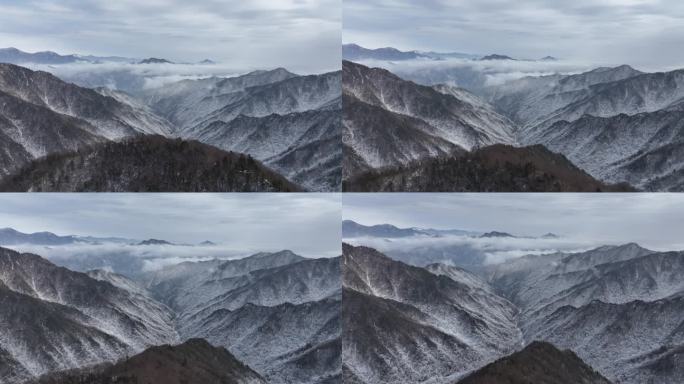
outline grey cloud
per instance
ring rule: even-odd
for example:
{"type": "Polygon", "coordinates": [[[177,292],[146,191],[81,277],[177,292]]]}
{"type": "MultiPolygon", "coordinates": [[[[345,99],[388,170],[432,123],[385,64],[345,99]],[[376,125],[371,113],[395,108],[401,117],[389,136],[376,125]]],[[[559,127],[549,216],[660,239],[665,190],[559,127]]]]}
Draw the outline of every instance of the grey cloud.
{"type": "Polygon", "coordinates": [[[629,64],[648,70],[668,69],[684,66],[684,53],[679,47],[684,36],[684,3],[674,0],[589,0],[567,1],[525,0],[516,1],[504,0],[430,1],[408,0],[346,0],[344,4],[344,42],[355,42],[372,47],[392,45],[404,49],[455,51],[484,54],[499,53],[526,58],[535,58],[548,55],[600,64],[629,64]]]}
{"type": "Polygon", "coordinates": [[[237,68],[284,66],[296,71],[319,72],[338,69],[340,65],[341,13],[341,0],[222,1],[216,0],[199,0],[190,2],[178,0],[113,1],[97,0],[39,0],[29,1],[9,0],[0,5],[0,46],[14,46],[27,50],[53,50],[63,53],[71,53],[141,57],[164,57],[174,61],[196,61],[207,58],[228,63],[237,68]]]}
{"type": "MultiPolygon", "coordinates": [[[[111,194],[5,194],[0,197],[0,227],[11,227],[24,232],[50,231],[62,235],[74,235],[139,239],[156,238],[178,243],[197,243],[206,240],[221,244],[220,252],[231,250],[236,252],[267,251],[288,249],[308,257],[337,256],[340,252],[340,227],[341,207],[338,194],[111,194]]],[[[195,252],[173,246],[174,252],[195,252]]]]}
{"type": "Polygon", "coordinates": [[[409,252],[413,249],[449,249],[454,246],[467,248],[481,251],[486,257],[485,263],[492,264],[503,262],[509,259],[531,254],[547,254],[560,251],[567,252],[577,252],[597,247],[604,244],[587,239],[565,238],[552,239],[530,238],[481,238],[470,236],[444,236],[439,238],[431,237],[413,237],[394,239],[368,238],[345,238],[344,241],[354,245],[365,245],[386,252],[391,253],[396,251],[409,252]]]}
{"type": "Polygon", "coordinates": [[[484,194],[343,194],[344,218],[367,224],[389,223],[405,227],[430,227],[447,229],[451,228],[486,232],[494,230],[507,232],[522,236],[538,236],[548,232],[553,232],[580,244],[617,244],[636,242],[646,247],[658,250],[684,250],[684,241],[681,237],[681,219],[684,215],[684,196],[677,194],[506,194],[488,193],[484,194]]]}

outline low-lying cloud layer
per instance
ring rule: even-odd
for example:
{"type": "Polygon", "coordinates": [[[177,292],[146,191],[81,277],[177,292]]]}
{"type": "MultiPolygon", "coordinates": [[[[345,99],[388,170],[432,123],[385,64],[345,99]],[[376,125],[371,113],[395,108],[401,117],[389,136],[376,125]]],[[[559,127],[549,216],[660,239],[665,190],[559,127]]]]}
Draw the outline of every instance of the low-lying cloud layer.
{"type": "Polygon", "coordinates": [[[402,77],[422,83],[430,84],[441,83],[466,87],[475,85],[484,86],[493,86],[500,85],[506,82],[529,76],[541,76],[557,74],[573,74],[585,72],[595,68],[596,63],[591,64],[564,60],[552,61],[517,60],[490,60],[482,61],[469,59],[451,58],[442,60],[430,60],[422,59],[399,61],[362,60],[357,62],[370,67],[378,67],[386,69],[402,77]],[[483,77],[482,81],[475,80],[479,74],[483,77]]]}
{"type": "Polygon", "coordinates": [[[438,0],[345,0],[343,4],[344,22],[343,40],[348,43],[354,42],[372,48],[391,46],[404,50],[456,51],[486,55],[494,53],[525,58],[539,58],[547,55],[576,60],[599,63],[628,64],[648,70],[661,70],[684,67],[684,51],[680,49],[684,33],[684,3],[676,0],[586,0],[564,1],[529,0],[478,0],[460,1],[438,0]]]}
{"type": "Polygon", "coordinates": [[[259,248],[235,248],[229,245],[146,245],[104,243],[100,244],[76,244],[53,246],[48,246],[29,244],[21,244],[6,247],[20,252],[37,254],[50,260],[55,263],[75,270],[86,271],[92,269],[102,269],[121,273],[132,274],[157,270],[167,266],[185,262],[195,262],[216,259],[226,260],[243,258],[259,252],[277,252],[284,249],[267,247],[259,248]]]}
{"type": "Polygon", "coordinates": [[[341,16],[341,0],[255,0],[249,1],[199,0],[189,1],[175,0],[59,0],[7,0],[0,3],[0,47],[15,47],[32,52],[50,50],[63,54],[91,54],[103,56],[146,57],[161,57],[176,62],[196,62],[205,59],[229,63],[235,68],[245,68],[281,66],[304,72],[314,72],[338,69],[340,64],[341,16]]]}
{"type": "MultiPolygon", "coordinates": [[[[85,62],[55,65],[36,64],[28,63],[22,65],[33,70],[38,70],[48,72],[67,82],[90,88],[105,87],[110,89],[123,91],[135,94],[184,80],[195,80],[213,77],[221,77],[225,78],[238,76],[258,68],[246,69],[239,69],[227,64],[168,64],[164,63],[146,64],[136,64],[117,62],[105,62],[97,64],[85,62]]],[[[259,68],[268,70],[274,68],[259,68]]]]}
{"type": "Polygon", "coordinates": [[[492,231],[506,232],[524,238],[518,239],[477,239],[449,237],[435,239],[411,238],[404,240],[390,240],[386,246],[402,245],[401,241],[407,241],[406,246],[419,247],[425,242],[438,245],[464,242],[479,249],[489,246],[492,252],[542,249],[579,249],[603,245],[615,245],[635,242],[644,247],[660,251],[684,250],[684,242],[681,235],[681,219],[684,215],[684,196],[677,194],[555,194],[551,193],[533,194],[479,193],[440,194],[422,193],[400,194],[342,194],[344,218],[366,225],[389,223],[401,227],[411,227],[470,230],[482,233],[492,231]],[[560,239],[534,239],[549,232],[559,235],[560,239]]]}
{"type": "Polygon", "coordinates": [[[333,257],[341,254],[340,227],[341,207],[339,194],[163,194],[7,194],[0,196],[0,227],[10,227],[25,233],[48,231],[62,236],[71,235],[104,237],[117,237],[127,239],[160,239],[176,244],[199,244],[205,241],[216,243],[217,247],[159,246],[134,246],[118,244],[85,245],[79,244],[57,247],[36,247],[36,253],[46,256],[43,251],[55,256],[88,255],[94,259],[100,255],[120,253],[133,257],[161,258],[166,257],[190,258],[197,257],[232,257],[260,251],[273,251],[289,249],[305,257],[333,257]]]}
{"type": "Polygon", "coordinates": [[[485,256],[485,264],[495,264],[519,257],[532,254],[546,254],[558,252],[578,252],[594,248],[604,244],[584,239],[560,238],[551,239],[541,238],[513,238],[509,237],[485,238],[474,236],[454,236],[449,235],[438,237],[418,236],[393,239],[388,239],[367,237],[343,239],[344,241],[354,245],[362,245],[374,248],[389,254],[397,252],[408,253],[418,249],[424,252],[431,249],[433,253],[445,252],[444,259],[438,261],[448,264],[452,264],[449,253],[456,253],[465,251],[479,253],[485,256]]]}

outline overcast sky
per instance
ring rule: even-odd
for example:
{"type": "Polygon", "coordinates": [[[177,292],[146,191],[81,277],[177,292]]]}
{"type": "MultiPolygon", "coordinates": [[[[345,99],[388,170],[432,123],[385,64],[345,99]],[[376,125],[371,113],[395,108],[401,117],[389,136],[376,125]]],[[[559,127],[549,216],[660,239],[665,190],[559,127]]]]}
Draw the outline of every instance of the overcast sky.
{"type": "Polygon", "coordinates": [[[281,66],[300,72],[320,72],[339,69],[340,65],[341,17],[341,0],[255,0],[243,1],[209,0],[4,0],[0,2],[0,47],[14,47],[27,51],[53,50],[63,54],[69,53],[122,56],[139,58],[162,57],[174,61],[196,62],[206,58],[231,64],[236,68],[271,68],[281,66]]]}
{"type": "Polygon", "coordinates": [[[407,193],[403,194],[343,194],[343,217],[367,225],[388,223],[403,227],[424,227],[472,230],[485,232],[495,230],[522,236],[537,236],[550,232],[589,243],[606,244],[619,244],[634,242],[658,250],[684,250],[684,238],[682,234],[682,219],[684,215],[684,195],[659,193],[645,194],[499,194],[492,193],[472,194],[429,194],[407,193]]]}
{"type": "Polygon", "coordinates": [[[287,249],[308,257],[333,257],[340,254],[340,231],[341,207],[339,194],[0,194],[0,227],[12,227],[23,232],[49,231],[62,235],[114,236],[135,239],[153,238],[182,243],[197,243],[208,240],[227,246],[235,250],[246,249],[258,251],[271,251],[287,249]]]}
{"type": "Polygon", "coordinates": [[[355,42],[372,48],[391,46],[406,50],[454,51],[480,54],[499,53],[521,58],[538,58],[549,55],[567,59],[608,64],[629,64],[645,69],[667,69],[684,67],[684,51],[681,47],[684,40],[684,2],[677,0],[514,0],[345,0],[343,6],[344,24],[343,39],[345,43],[355,42]]]}

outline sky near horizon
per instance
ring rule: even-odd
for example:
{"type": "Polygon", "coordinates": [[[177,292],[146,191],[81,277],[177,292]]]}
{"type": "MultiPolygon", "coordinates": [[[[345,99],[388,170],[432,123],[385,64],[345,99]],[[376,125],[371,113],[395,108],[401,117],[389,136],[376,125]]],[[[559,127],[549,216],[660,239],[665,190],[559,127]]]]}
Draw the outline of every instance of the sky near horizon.
{"type": "Polygon", "coordinates": [[[684,2],[673,0],[581,0],[569,1],[521,0],[344,0],[343,5],[343,43],[356,43],[369,48],[392,46],[399,49],[484,54],[499,53],[519,58],[534,59],[549,55],[574,61],[602,64],[628,64],[648,70],[663,70],[684,67],[684,51],[680,48],[684,37],[684,2]]]}
{"type": "Polygon", "coordinates": [[[120,237],[139,240],[152,238],[165,240],[176,243],[190,243],[195,244],[208,240],[236,250],[273,251],[288,249],[307,257],[335,257],[341,253],[341,206],[339,194],[281,194],[277,193],[241,194],[186,194],[182,193],[140,194],[96,194],[67,193],[63,194],[0,194],[0,228],[10,227],[25,233],[47,231],[62,235],[72,235],[106,237],[120,237]]]}
{"type": "Polygon", "coordinates": [[[604,194],[546,193],[523,194],[491,193],[460,193],[454,194],[426,193],[362,194],[346,193],[342,195],[343,207],[343,218],[367,225],[388,223],[401,227],[414,227],[469,230],[482,232],[501,231],[520,236],[540,236],[549,232],[588,243],[602,245],[635,242],[643,246],[658,250],[684,250],[684,239],[681,232],[681,219],[684,215],[684,195],[673,193],[604,194]]]}
{"type": "Polygon", "coordinates": [[[207,59],[229,64],[234,68],[266,68],[285,67],[294,71],[316,73],[337,70],[341,65],[341,0],[252,0],[248,1],[204,0],[3,0],[0,4],[0,47],[13,47],[30,52],[50,50],[62,54],[75,54],[140,58],[159,57],[178,62],[196,62],[207,59]]]}

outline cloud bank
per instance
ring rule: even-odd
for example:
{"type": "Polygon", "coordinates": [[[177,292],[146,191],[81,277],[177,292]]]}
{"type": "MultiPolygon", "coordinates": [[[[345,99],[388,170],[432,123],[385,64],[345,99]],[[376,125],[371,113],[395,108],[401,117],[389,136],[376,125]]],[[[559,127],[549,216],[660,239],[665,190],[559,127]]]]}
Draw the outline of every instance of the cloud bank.
{"type": "Polygon", "coordinates": [[[301,72],[319,72],[338,69],[340,65],[341,15],[341,0],[256,0],[248,1],[202,0],[187,1],[177,0],[59,0],[7,0],[0,3],[0,46],[12,46],[29,51],[51,50],[63,54],[72,53],[145,58],[150,57],[162,57],[175,62],[196,62],[206,58],[231,64],[235,68],[266,68],[282,66],[301,72]]]}
{"type": "Polygon", "coordinates": [[[604,65],[629,64],[644,70],[665,70],[684,67],[684,51],[680,49],[684,34],[684,3],[676,0],[586,0],[564,1],[528,0],[480,0],[460,1],[438,0],[345,0],[343,4],[344,23],[343,40],[347,43],[353,42],[372,48],[391,46],[404,50],[454,51],[486,55],[496,53],[522,58],[540,58],[548,55],[604,65]]]}

